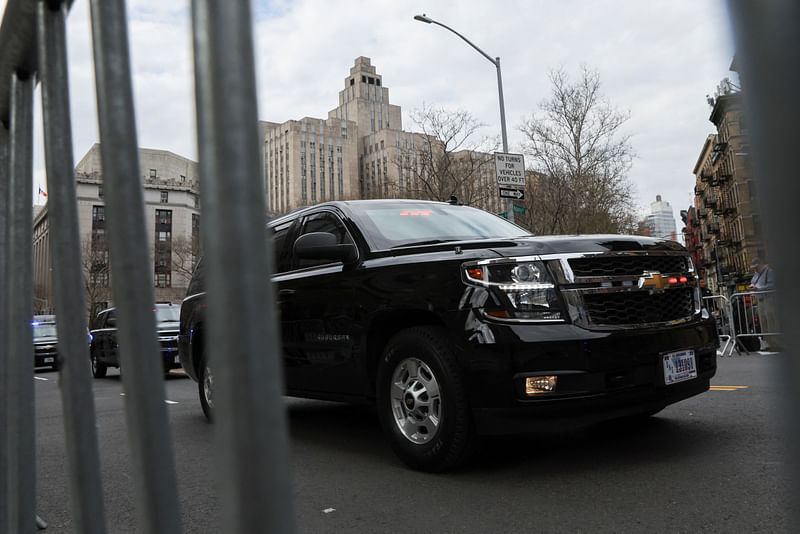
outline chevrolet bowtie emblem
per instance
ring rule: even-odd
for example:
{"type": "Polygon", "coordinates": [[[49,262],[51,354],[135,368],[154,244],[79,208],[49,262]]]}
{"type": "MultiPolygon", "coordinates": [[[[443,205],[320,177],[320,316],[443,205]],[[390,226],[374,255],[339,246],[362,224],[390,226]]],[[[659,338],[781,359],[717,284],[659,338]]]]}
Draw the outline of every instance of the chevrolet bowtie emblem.
{"type": "Polygon", "coordinates": [[[639,277],[638,282],[638,286],[641,290],[643,288],[654,289],[664,289],[669,285],[669,281],[668,277],[662,276],[660,272],[656,271],[644,271],[643,276],[639,277]]]}

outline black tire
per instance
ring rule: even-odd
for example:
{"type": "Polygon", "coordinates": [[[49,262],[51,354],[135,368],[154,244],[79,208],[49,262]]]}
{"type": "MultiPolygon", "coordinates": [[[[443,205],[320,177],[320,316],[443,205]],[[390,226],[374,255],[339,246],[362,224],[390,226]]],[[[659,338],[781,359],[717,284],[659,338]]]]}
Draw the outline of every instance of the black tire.
{"type": "Polygon", "coordinates": [[[455,467],[467,460],[477,448],[478,441],[474,430],[464,381],[447,337],[439,327],[414,327],[400,332],[390,340],[381,358],[377,379],[378,417],[393,450],[403,462],[413,469],[430,472],[441,472],[455,467]]]}
{"type": "Polygon", "coordinates": [[[91,351],[90,354],[91,366],[92,374],[94,378],[104,378],[107,373],[107,366],[104,364],[98,361],[95,351],[91,351]]]}
{"type": "Polygon", "coordinates": [[[213,373],[210,366],[205,363],[206,362],[202,360],[199,370],[198,392],[202,409],[205,416],[209,422],[213,421],[214,402],[213,381],[213,373]]]}

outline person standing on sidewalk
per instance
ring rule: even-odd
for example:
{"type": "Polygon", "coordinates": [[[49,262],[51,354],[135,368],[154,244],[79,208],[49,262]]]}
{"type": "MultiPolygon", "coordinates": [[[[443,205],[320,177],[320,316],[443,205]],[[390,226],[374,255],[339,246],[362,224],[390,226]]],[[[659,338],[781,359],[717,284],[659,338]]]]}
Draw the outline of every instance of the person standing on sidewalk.
{"type": "Polygon", "coordinates": [[[755,271],[750,283],[749,287],[751,291],[766,291],[775,289],[775,274],[773,269],[767,265],[762,263],[761,258],[755,257],[751,263],[751,268],[755,271]]]}
{"type": "MultiPolygon", "coordinates": [[[[778,325],[775,315],[774,308],[775,271],[768,265],[764,264],[760,258],[754,257],[751,263],[751,267],[754,271],[749,288],[752,291],[769,291],[770,293],[755,295],[759,308],[758,316],[760,321],[759,325],[761,332],[770,333],[776,333],[780,331],[778,325]]],[[[776,342],[775,336],[761,337],[762,348],[769,350],[778,350],[778,346],[776,342]]]]}

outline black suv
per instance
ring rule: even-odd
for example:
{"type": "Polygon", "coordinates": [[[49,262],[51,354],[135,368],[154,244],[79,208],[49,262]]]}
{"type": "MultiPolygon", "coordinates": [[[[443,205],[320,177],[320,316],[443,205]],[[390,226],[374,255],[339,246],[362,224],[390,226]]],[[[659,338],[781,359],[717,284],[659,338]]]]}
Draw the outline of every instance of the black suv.
{"type": "MultiPolygon", "coordinates": [[[[270,221],[276,267],[272,282],[276,285],[282,329],[284,380],[287,395],[320,399],[376,402],[378,417],[394,450],[410,467],[437,472],[457,465],[474,449],[477,435],[521,432],[632,415],[654,414],[668,405],[707,390],[715,371],[718,340],[713,321],[702,309],[697,276],[687,251],[676,242],[645,237],[613,235],[536,237],[496,215],[454,203],[401,200],[332,201],[293,212],[270,221]]],[[[204,353],[205,315],[203,265],[200,261],[182,306],[179,344],[182,367],[198,383],[202,408],[209,418],[213,409],[213,378],[204,353]]]]}
{"type": "MultiPolygon", "coordinates": [[[[109,308],[99,312],[92,323],[90,334],[90,355],[93,377],[102,378],[106,376],[108,367],[115,367],[120,368],[117,337],[116,308],[109,308]]],[[[180,363],[178,355],[178,334],[180,307],[175,304],[160,304],[155,305],[154,310],[161,355],[165,373],[174,368],[180,368],[180,363]]]]}
{"type": "Polygon", "coordinates": [[[35,368],[49,367],[58,370],[58,354],[57,350],[58,344],[56,320],[54,315],[35,315],[32,323],[35,360],[35,368]]]}

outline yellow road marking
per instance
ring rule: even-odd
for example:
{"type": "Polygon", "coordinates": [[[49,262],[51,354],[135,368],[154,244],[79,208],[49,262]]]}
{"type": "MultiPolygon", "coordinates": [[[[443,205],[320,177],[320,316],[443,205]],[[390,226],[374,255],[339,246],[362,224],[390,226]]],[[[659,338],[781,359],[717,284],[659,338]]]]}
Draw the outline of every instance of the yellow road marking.
{"type": "Polygon", "coordinates": [[[710,390],[715,391],[734,391],[739,390],[748,389],[749,386],[730,386],[716,385],[712,385],[711,387],[710,385],[710,390]]]}

